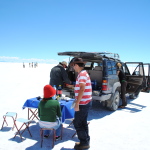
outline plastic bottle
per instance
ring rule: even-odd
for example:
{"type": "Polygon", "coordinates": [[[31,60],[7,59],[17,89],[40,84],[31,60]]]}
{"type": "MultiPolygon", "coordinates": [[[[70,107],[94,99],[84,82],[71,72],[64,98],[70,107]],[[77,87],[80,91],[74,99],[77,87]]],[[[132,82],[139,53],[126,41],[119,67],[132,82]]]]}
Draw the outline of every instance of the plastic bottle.
{"type": "Polygon", "coordinates": [[[59,102],[60,99],[59,94],[56,98],[59,102]]]}
{"type": "Polygon", "coordinates": [[[60,84],[57,90],[57,96],[62,97],[62,88],[60,84]]]}
{"type": "MultiPolygon", "coordinates": [[[[56,99],[56,92],[55,95],[52,97],[55,101],[56,99]]],[[[55,85],[53,87],[56,91],[56,85],[55,85]]]]}

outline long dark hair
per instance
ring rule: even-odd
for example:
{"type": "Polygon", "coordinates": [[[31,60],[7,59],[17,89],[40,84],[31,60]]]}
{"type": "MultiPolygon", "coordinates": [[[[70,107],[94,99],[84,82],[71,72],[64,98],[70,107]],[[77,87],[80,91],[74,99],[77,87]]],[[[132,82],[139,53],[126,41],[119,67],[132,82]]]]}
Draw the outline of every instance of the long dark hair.
{"type": "Polygon", "coordinates": [[[50,98],[43,98],[42,101],[47,101],[52,99],[52,97],[48,97],[50,98]]]}

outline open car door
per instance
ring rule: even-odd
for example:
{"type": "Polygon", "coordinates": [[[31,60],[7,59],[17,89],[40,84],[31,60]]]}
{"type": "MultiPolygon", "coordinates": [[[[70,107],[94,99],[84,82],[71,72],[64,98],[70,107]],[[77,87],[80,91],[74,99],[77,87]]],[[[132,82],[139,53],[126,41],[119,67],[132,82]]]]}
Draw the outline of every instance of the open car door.
{"type": "Polygon", "coordinates": [[[142,90],[142,92],[148,92],[149,94],[150,90],[150,63],[144,63],[144,69],[146,80],[146,85],[142,90]]]}
{"type": "Polygon", "coordinates": [[[146,79],[144,70],[144,66],[142,62],[126,62],[125,64],[124,62],[123,69],[124,71],[126,76],[127,84],[126,92],[130,94],[132,94],[137,97],[140,91],[144,88],[146,88],[146,79]]]}

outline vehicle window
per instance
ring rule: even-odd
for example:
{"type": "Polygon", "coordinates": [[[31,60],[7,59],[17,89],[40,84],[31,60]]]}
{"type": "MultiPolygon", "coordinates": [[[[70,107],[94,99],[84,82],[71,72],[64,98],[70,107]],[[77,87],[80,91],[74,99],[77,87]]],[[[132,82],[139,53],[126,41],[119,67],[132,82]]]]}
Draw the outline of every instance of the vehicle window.
{"type": "Polygon", "coordinates": [[[86,62],[84,69],[87,70],[91,70],[93,65],[92,62],[86,62]]]}
{"type": "Polygon", "coordinates": [[[116,74],[117,70],[115,68],[113,71],[113,74],[116,74]]]}
{"type": "Polygon", "coordinates": [[[113,74],[117,74],[117,71],[116,62],[112,62],[112,68],[113,74]]]}
{"type": "Polygon", "coordinates": [[[144,73],[143,70],[143,66],[140,64],[129,64],[131,63],[127,64],[126,62],[126,65],[129,70],[129,74],[132,75],[139,75],[137,76],[141,75],[141,77],[144,73]]]}
{"type": "Polygon", "coordinates": [[[95,68],[95,66],[98,66],[98,63],[94,63],[93,67],[95,68]]]}
{"type": "Polygon", "coordinates": [[[126,75],[130,75],[130,70],[129,72],[128,66],[127,68],[125,64],[123,64],[122,68],[125,74],[126,75]]]}
{"type": "Polygon", "coordinates": [[[109,75],[116,74],[117,74],[116,65],[116,63],[112,61],[110,62],[108,62],[107,65],[108,69],[108,73],[109,75]]]}
{"type": "Polygon", "coordinates": [[[94,66],[98,66],[98,63],[94,62],[95,63],[91,62],[86,62],[85,67],[86,70],[92,70],[92,69],[96,67],[94,66]]]}
{"type": "Polygon", "coordinates": [[[102,62],[97,65],[102,67],[103,67],[103,66],[102,62]]]}
{"type": "Polygon", "coordinates": [[[108,69],[108,73],[109,75],[113,74],[112,69],[112,67],[111,62],[108,62],[107,65],[108,69]]]}
{"type": "Polygon", "coordinates": [[[91,67],[92,62],[86,62],[85,67],[91,67]]]}
{"type": "Polygon", "coordinates": [[[149,66],[148,65],[144,65],[144,69],[146,77],[147,76],[149,76],[149,66]]]}

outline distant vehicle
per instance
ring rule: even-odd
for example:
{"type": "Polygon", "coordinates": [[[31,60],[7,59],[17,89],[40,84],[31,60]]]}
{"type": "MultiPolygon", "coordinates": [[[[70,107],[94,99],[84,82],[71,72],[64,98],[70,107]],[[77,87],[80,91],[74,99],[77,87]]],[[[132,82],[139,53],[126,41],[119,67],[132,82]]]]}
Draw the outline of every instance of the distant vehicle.
{"type": "MultiPolygon", "coordinates": [[[[75,57],[79,57],[83,59],[86,63],[85,64],[85,69],[88,73],[90,76],[92,83],[92,98],[93,100],[97,100],[103,103],[103,105],[110,109],[111,110],[117,110],[118,107],[120,102],[120,94],[121,86],[117,73],[117,68],[116,63],[119,62],[121,63],[124,71],[126,75],[128,85],[127,86],[127,93],[129,93],[131,98],[136,97],[137,97],[139,93],[141,90],[145,91],[149,91],[149,83],[150,79],[149,74],[150,74],[148,70],[148,76],[145,76],[144,67],[144,65],[142,62],[136,62],[134,63],[130,62],[122,63],[120,59],[118,54],[116,53],[102,52],[60,52],[57,54],[63,56],[65,55],[71,57],[67,70],[66,70],[68,74],[69,79],[71,80],[73,84],[75,83],[77,75],[78,75],[70,64],[73,60],[75,57]],[[131,64],[135,66],[136,65],[135,69],[132,73],[131,71],[132,67],[131,69],[128,65],[132,65],[131,64]]],[[[64,92],[68,92],[71,94],[68,96],[73,96],[74,92],[71,90],[65,87],[64,92]]],[[[150,69],[149,64],[144,64],[148,65],[150,71],[150,69]]]]}

